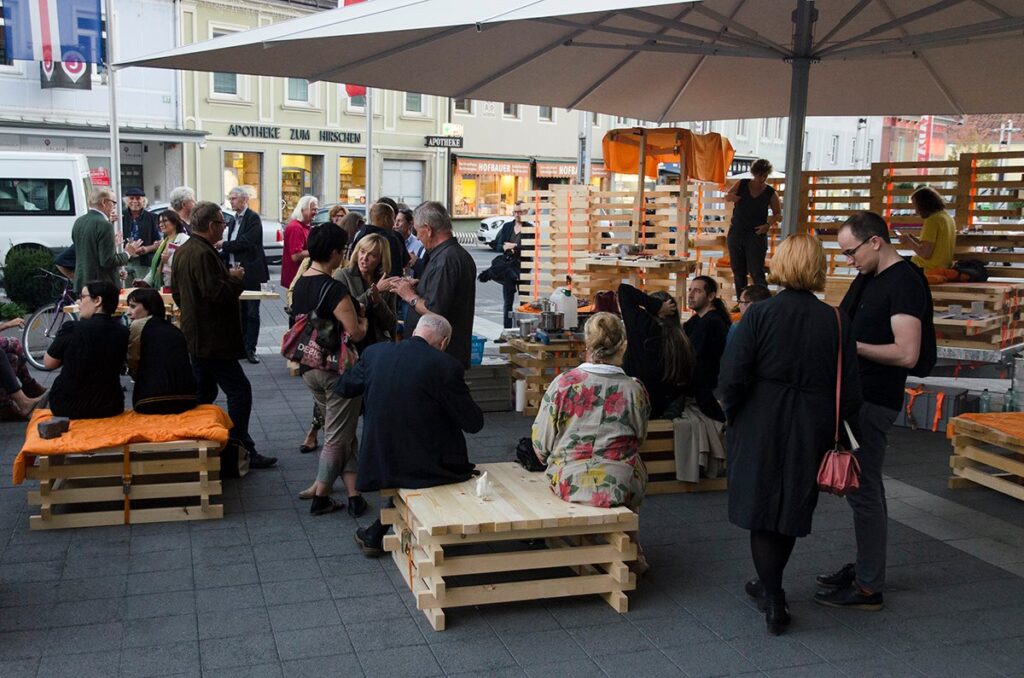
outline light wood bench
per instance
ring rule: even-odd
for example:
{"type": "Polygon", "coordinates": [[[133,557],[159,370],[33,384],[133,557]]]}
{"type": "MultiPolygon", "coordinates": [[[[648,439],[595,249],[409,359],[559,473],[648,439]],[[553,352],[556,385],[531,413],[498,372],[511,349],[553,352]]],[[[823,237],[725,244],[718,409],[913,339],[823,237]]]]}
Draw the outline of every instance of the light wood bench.
{"type": "MultiPolygon", "coordinates": [[[[1024,502],[1024,440],[982,423],[957,416],[950,424],[953,452],[949,461],[953,476],[949,477],[948,485],[950,490],[981,485],[1015,498],[1024,502]]],[[[993,417],[1003,416],[1022,417],[1021,413],[991,413],[993,417]]]]}
{"type": "Polygon", "coordinates": [[[553,494],[545,474],[528,472],[516,463],[478,464],[478,470],[487,472],[494,485],[489,498],[479,498],[475,491],[476,480],[426,489],[386,491],[396,506],[382,511],[381,521],[395,530],[384,538],[384,549],[390,553],[416,599],[417,609],[423,610],[435,631],[445,629],[445,608],[582,595],[599,594],[618,612],[628,611],[626,592],[635,588],[635,576],[626,565],[637,558],[637,547],[628,533],[638,530],[638,516],[625,507],[600,508],[564,502],[553,494]],[[523,549],[524,540],[545,540],[547,548],[523,549]],[[470,553],[459,553],[460,546],[470,547],[470,553]]]}
{"type": "Polygon", "coordinates": [[[28,492],[28,505],[40,507],[39,514],[30,517],[30,529],[37,530],[125,524],[214,519],[223,518],[223,505],[214,503],[211,498],[221,494],[219,443],[207,440],[182,440],[162,443],[140,443],[77,454],[57,455],[37,455],[37,463],[27,468],[27,478],[39,481],[39,489],[28,492]]]}
{"type": "Polygon", "coordinates": [[[654,494],[722,491],[727,489],[727,481],[726,477],[701,478],[699,482],[694,483],[679,481],[676,477],[676,465],[674,449],[674,432],[672,420],[662,419],[649,421],[647,438],[639,450],[640,455],[644,462],[649,475],[645,494],[650,495],[654,494]]]}

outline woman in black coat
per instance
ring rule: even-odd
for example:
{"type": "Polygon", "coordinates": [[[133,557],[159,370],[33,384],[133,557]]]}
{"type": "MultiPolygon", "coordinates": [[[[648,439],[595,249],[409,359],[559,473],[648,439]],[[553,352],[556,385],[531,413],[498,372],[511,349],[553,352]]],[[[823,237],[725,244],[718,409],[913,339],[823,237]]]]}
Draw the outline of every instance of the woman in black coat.
{"type": "Polygon", "coordinates": [[[818,239],[802,233],[785,239],[773,259],[772,279],[784,288],[777,296],[754,306],[745,314],[723,357],[720,384],[728,424],[727,435],[729,495],[729,521],[750,531],[752,555],[759,579],[747,583],[747,593],[763,601],[769,633],[777,635],[789,621],[781,577],[797,537],[808,535],[818,495],[816,476],[823,455],[834,445],[838,347],[842,344],[841,418],[853,422],[862,402],[855,344],[850,331],[849,317],[818,300],[812,292],[822,290],[825,280],[825,254],[818,239]]]}

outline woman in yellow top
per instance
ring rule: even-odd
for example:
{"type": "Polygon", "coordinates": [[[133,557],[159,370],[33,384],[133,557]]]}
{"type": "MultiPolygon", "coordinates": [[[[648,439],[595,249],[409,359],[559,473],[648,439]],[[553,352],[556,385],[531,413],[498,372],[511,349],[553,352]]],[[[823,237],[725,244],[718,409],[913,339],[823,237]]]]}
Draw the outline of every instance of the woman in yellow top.
{"type": "Polygon", "coordinates": [[[915,251],[911,261],[925,270],[950,268],[952,264],[956,237],[956,231],[953,219],[945,210],[945,204],[941,196],[932,188],[924,186],[917,189],[910,197],[918,215],[925,220],[919,237],[906,234],[900,236],[900,244],[915,251]]]}

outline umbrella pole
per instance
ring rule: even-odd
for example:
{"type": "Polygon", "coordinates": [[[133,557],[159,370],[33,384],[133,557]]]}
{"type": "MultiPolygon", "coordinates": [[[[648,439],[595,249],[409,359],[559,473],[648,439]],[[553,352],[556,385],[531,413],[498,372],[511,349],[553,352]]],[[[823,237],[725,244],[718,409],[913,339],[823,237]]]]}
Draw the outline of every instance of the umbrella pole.
{"type": "Polygon", "coordinates": [[[640,147],[639,164],[638,185],[637,216],[636,225],[640,229],[641,251],[642,255],[646,247],[646,230],[644,222],[645,214],[644,200],[645,196],[645,173],[646,151],[646,132],[644,128],[641,128],[640,137],[640,147]]]}
{"type": "Polygon", "coordinates": [[[786,204],[784,208],[782,233],[783,237],[796,233],[798,224],[803,148],[811,60],[808,56],[811,50],[814,24],[817,17],[817,11],[812,0],[798,0],[796,9],[793,15],[794,21],[794,56],[791,63],[792,71],[785,169],[785,192],[786,204]]]}

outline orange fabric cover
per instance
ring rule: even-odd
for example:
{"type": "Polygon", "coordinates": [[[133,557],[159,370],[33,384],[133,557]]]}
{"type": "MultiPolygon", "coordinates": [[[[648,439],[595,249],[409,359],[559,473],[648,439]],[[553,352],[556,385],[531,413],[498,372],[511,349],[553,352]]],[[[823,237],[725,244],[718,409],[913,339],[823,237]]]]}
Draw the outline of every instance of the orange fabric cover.
{"type": "Polygon", "coordinates": [[[950,430],[955,430],[956,419],[964,419],[982,425],[1018,439],[1024,442],[1024,412],[991,412],[987,413],[970,413],[962,414],[950,422],[950,430]]]}
{"type": "Polygon", "coordinates": [[[150,443],[192,439],[213,440],[223,446],[227,442],[232,422],[224,410],[214,405],[200,405],[193,409],[177,415],[145,415],[129,410],[117,416],[108,418],[74,420],[70,422],[70,429],[57,439],[42,439],[38,432],[38,424],[53,416],[49,410],[41,409],[34,412],[28,424],[25,442],[13,464],[12,477],[14,484],[20,484],[25,478],[28,465],[34,463],[34,455],[58,455],[80,453],[144,442],[150,443]]]}
{"type": "MultiPolygon", "coordinates": [[[[657,178],[659,163],[679,162],[689,178],[724,185],[735,152],[728,139],[717,133],[697,135],[688,130],[679,128],[654,128],[643,131],[647,149],[644,166],[644,173],[646,177],[657,178]]],[[[605,167],[611,171],[635,175],[639,172],[640,150],[640,133],[637,129],[610,130],[603,139],[603,155],[605,167]]]]}

